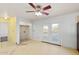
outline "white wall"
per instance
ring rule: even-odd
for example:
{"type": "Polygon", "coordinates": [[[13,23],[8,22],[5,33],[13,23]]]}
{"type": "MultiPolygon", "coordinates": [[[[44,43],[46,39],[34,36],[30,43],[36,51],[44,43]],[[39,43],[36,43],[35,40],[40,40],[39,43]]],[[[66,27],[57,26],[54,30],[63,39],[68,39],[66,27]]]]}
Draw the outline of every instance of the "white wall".
{"type": "Polygon", "coordinates": [[[79,15],[79,13],[70,13],[72,14],[60,15],[62,16],[53,17],[46,19],[42,19],[37,21],[33,21],[32,24],[33,28],[32,26],[32,38],[37,40],[46,41],[54,43],[56,42],[53,42],[53,38],[52,35],[53,33],[51,31],[51,24],[53,24],[58,23],[59,25],[60,30],[59,33],[59,40],[61,40],[61,42],[62,46],[71,48],[75,48],[76,50],[77,46],[77,38],[75,37],[77,37],[76,33],[77,35],[76,30],[76,16],[79,15]],[[49,27],[49,31],[48,36],[45,36],[42,31],[43,24],[44,25],[48,25],[49,27]]]}

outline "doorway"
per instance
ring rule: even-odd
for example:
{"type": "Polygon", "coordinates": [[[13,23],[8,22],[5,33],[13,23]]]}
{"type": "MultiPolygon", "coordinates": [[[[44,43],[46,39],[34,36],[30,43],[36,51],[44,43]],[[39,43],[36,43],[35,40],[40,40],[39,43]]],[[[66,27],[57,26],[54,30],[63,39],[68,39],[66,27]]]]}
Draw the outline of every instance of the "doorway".
{"type": "Polygon", "coordinates": [[[2,47],[7,46],[8,42],[8,23],[6,22],[0,22],[0,47],[2,47]]]}
{"type": "Polygon", "coordinates": [[[29,32],[30,28],[29,30],[29,25],[20,25],[20,41],[21,43],[26,41],[29,40],[29,34],[30,30],[29,32]]]}
{"type": "Polygon", "coordinates": [[[3,17],[0,17],[0,45],[1,49],[3,47],[12,46],[10,45],[15,45],[16,43],[16,18],[14,17],[10,17],[5,20],[3,17]]]}

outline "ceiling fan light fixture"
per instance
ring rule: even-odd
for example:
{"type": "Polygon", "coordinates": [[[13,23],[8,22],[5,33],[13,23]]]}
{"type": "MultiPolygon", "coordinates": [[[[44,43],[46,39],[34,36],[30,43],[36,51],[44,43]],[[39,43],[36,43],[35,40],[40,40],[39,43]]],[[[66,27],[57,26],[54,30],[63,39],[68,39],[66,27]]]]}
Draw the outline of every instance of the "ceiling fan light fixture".
{"type": "Polygon", "coordinates": [[[48,10],[52,8],[51,5],[48,5],[42,8],[41,7],[40,5],[34,5],[33,3],[29,3],[29,4],[33,9],[34,7],[34,11],[26,11],[29,12],[35,12],[33,13],[37,16],[48,15],[49,15],[49,13],[44,11],[48,10]]]}
{"type": "Polygon", "coordinates": [[[43,14],[40,12],[35,12],[36,17],[37,16],[41,16],[43,14]]]}

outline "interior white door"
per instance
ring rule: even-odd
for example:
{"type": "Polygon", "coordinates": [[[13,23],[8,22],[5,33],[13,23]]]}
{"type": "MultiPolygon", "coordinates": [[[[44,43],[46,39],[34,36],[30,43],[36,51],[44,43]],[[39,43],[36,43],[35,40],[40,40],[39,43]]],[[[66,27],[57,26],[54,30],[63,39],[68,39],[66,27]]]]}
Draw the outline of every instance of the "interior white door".
{"type": "Polygon", "coordinates": [[[23,41],[29,39],[29,26],[25,25],[21,25],[20,28],[20,37],[21,41],[23,41]]]}

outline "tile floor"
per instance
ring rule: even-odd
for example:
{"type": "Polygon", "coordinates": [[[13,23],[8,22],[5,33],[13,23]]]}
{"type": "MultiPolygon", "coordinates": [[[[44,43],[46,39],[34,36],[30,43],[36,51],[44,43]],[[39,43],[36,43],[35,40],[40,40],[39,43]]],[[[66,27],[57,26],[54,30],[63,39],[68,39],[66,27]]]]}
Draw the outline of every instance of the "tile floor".
{"type": "Polygon", "coordinates": [[[77,50],[74,49],[66,48],[59,46],[49,44],[38,41],[34,40],[29,40],[25,42],[23,42],[19,45],[6,46],[2,46],[0,49],[0,55],[78,55],[79,54],[77,50]]]}

